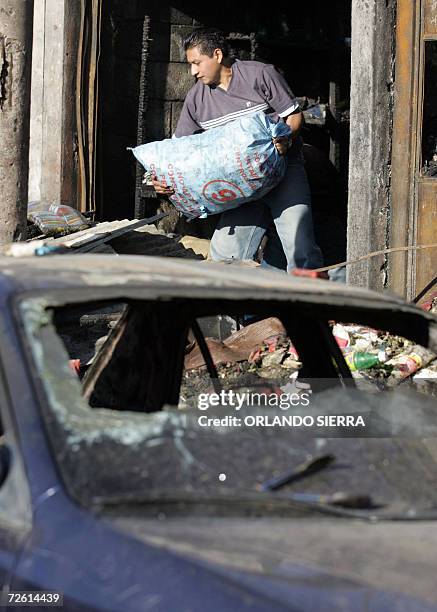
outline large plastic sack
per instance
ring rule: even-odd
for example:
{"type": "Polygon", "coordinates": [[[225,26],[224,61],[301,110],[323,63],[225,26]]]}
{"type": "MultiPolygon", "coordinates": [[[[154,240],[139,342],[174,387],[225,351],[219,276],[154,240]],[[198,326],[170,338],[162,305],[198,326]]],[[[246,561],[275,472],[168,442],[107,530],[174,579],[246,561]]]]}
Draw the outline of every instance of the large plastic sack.
{"type": "Polygon", "coordinates": [[[85,229],[90,227],[90,222],[78,211],[67,205],[54,204],[50,204],[43,202],[30,202],[28,205],[27,218],[30,222],[34,223],[43,234],[47,236],[59,237],[85,229]]]}
{"type": "Polygon", "coordinates": [[[147,172],[166,182],[176,192],[169,198],[176,208],[189,217],[204,217],[238,207],[244,203],[259,199],[277,185],[282,179],[286,171],[286,159],[278,153],[271,138],[290,135],[291,129],[282,121],[275,123],[261,111],[199,134],[149,143],[130,149],[147,172]]]}

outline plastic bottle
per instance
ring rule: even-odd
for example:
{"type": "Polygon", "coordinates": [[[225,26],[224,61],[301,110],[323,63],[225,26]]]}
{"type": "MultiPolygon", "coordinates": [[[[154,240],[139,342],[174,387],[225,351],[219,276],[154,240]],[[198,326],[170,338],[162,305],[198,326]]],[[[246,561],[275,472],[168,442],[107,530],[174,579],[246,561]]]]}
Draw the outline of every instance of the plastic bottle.
{"type": "Polygon", "coordinates": [[[385,356],[384,352],[379,352],[378,354],[358,351],[354,351],[344,355],[345,360],[349,367],[352,372],[354,371],[366,369],[376,366],[385,361],[385,356]]]}
{"type": "Polygon", "coordinates": [[[398,354],[387,362],[387,366],[391,366],[393,368],[389,378],[387,379],[386,383],[389,387],[397,384],[404,379],[408,377],[429,364],[436,356],[434,353],[419,345],[413,345],[406,353],[398,354]]]}

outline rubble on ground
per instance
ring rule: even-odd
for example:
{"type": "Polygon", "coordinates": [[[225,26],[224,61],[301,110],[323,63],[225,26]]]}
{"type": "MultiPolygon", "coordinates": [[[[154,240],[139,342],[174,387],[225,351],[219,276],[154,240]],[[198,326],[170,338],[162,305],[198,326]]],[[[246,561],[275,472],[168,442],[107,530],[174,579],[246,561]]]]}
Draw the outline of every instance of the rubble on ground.
{"type": "Polygon", "coordinates": [[[89,223],[90,227],[74,226],[73,222],[68,226],[69,234],[62,223],[50,225],[45,216],[44,221],[51,233],[39,234],[26,241],[13,243],[0,248],[2,254],[17,257],[33,255],[38,256],[71,253],[99,253],[140,255],[185,258],[202,260],[206,258],[209,248],[209,241],[192,239],[185,242],[184,238],[178,234],[168,233],[156,227],[151,221],[164,217],[168,213],[162,213],[149,220],[125,220],[97,223],[89,223]]]}
{"type": "MultiPolygon", "coordinates": [[[[376,392],[380,390],[392,388],[400,384],[414,386],[417,390],[437,396],[437,355],[405,338],[360,325],[332,323],[332,332],[345,357],[355,354],[378,357],[373,367],[364,367],[351,372],[358,387],[376,392]]],[[[223,388],[265,384],[272,384],[280,388],[301,368],[299,357],[279,319],[269,318],[249,325],[233,333],[223,341],[212,338],[205,339],[217,369],[219,378],[223,388]]],[[[202,355],[196,343],[192,343],[185,360],[185,369],[182,394],[185,400],[195,393],[211,391],[211,382],[202,355]]]]}

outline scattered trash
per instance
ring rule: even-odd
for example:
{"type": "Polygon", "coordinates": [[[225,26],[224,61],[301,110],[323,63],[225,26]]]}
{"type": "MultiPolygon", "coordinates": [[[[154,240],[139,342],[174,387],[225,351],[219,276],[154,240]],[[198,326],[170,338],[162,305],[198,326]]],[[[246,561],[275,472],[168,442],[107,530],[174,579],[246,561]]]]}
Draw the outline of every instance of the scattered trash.
{"type": "MultiPolygon", "coordinates": [[[[406,384],[421,384],[423,390],[432,395],[437,394],[437,359],[434,353],[402,337],[364,326],[331,321],[331,327],[333,335],[359,387],[374,392],[400,384],[410,379],[406,384]]],[[[210,338],[206,340],[215,363],[226,363],[219,376],[226,379],[228,375],[234,379],[240,376],[234,367],[237,361],[242,375],[252,374],[259,379],[270,379],[282,389],[282,385],[292,376],[297,374],[302,365],[298,355],[282,324],[278,319],[271,318],[249,325],[233,334],[223,342],[210,338]]],[[[197,346],[185,358],[186,369],[198,368],[205,364],[197,346]]]]}
{"type": "Polygon", "coordinates": [[[332,332],[336,340],[339,347],[343,349],[350,345],[350,337],[348,332],[345,327],[340,324],[335,324],[332,330],[332,332]]]}
{"type": "Polygon", "coordinates": [[[267,367],[281,364],[285,356],[287,349],[286,348],[282,348],[268,353],[262,358],[262,366],[267,367]]]}
{"type": "Polygon", "coordinates": [[[205,259],[209,259],[210,249],[210,240],[206,239],[199,238],[192,236],[186,235],[179,239],[179,243],[183,245],[187,249],[191,249],[197,254],[202,255],[205,259]]]}
{"type": "Polygon", "coordinates": [[[80,212],[67,205],[49,204],[41,202],[30,202],[28,205],[27,217],[29,221],[35,224],[44,235],[56,237],[62,236],[85,229],[89,228],[91,224],[80,212]]]}
{"type": "Polygon", "coordinates": [[[254,364],[262,364],[264,367],[275,364],[277,365],[281,363],[286,367],[285,362],[289,361],[299,362],[299,358],[295,348],[290,341],[288,337],[285,336],[285,329],[283,334],[274,336],[264,339],[262,343],[249,355],[248,362],[254,364]],[[276,357],[276,353],[280,354],[276,357]]]}
{"type": "Polygon", "coordinates": [[[15,242],[10,244],[5,251],[5,255],[13,257],[41,256],[63,254],[71,252],[68,247],[61,245],[48,244],[43,240],[34,240],[29,242],[15,242]]]}
{"type": "MultiPolygon", "coordinates": [[[[419,381],[425,379],[436,379],[437,381],[437,360],[435,363],[435,369],[431,369],[431,367],[424,368],[419,371],[415,374],[414,373],[413,380],[415,381],[419,381]]],[[[432,366],[432,363],[428,365],[432,366]]]]}
{"type": "Polygon", "coordinates": [[[68,363],[71,369],[77,374],[79,374],[81,365],[81,360],[79,359],[70,359],[68,363]]]}
{"type": "MultiPolygon", "coordinates": [[[[221,363],[232,362],[245,361],[250,359],[250,355],[262,344],[264,340],[280,336],[285,337],[286,333],[285,329],[281,322],[277,318],[271,317],[245,327],[235,332],[222,342],[213,338],[205,338],[213,360],[216,365],[221,363]]],[[[195,348],[185,357],[185,368],[190,369],[197,368],[205,365],[203,357],[196,342],[195,348]]]]}
{"type": "Polygon", "coordinates": [[[429,395],[437,397],[437,358],[431,362],[425,367],[416,372],[412,377],[412,383],[415,387],[416,390],[424,393],[429,395]]]}
{"type": "Polygon", "coordinates": [[[379,336],[376,330],[366,327],[354,325],[342,325],[338,324],[334,326],[333,334],[340,337],[343,334],[347,333],[349,337],[349,345],[353,343],[355,350],[365,351],[378,343],[379,336]]]}
{"type": "Polygon", "coordinates": [[[433,314],[437,314],[437,292],[434,292],[426,301],[419,304],[417,305],[424,310],[433,314]]]}
{"type": "Polygon", "coordinates": [[[282,363],[282,367],[293,370],[298,370],[301,366],[301,362],[295,356],[291,355],[285,359],[282,363]]]}
{"type": "Polygon", "coordinates": [[[326,125],[326,104],[316,103],[318,104],[314,104],[303,111],[303,116],[304,114],[306,124],[312,124],[322,126],[326,125]]]}
{"type": "Polygon", "coordinates": [[[413,345],[408,353],[399,354],[387,362],[386,365],[392,367],[390,375],[386,382],[389,387],[397,384],[404,379],[410,376],[416,372],[421,368],[429,364],[435,358],[435,354],[421,346],[417,345],[413,345]]]}
{"type": "Polygon", "coordinates": [[[292,276],[310,278],[315,278],[327,280],[329,279],[328,273],[325,271],[320,271],[308,269],[300,268],[294,268],[289,271],[292,276]]]}
{"type": "Polygon", "coordinates": [[[344,355],[347,364],[352,372],[366,369],[374,367],[386,361],[386,356],[384,351],[380,351],[377,353],[370,353],[358,351],[353,351],[344,355]]]}
{"type": "Polygon", "coordinates": [[[283,366],[278,364],[279,365],[262,366],[258,369],[256,371],[257,376],[264,379],[278,380],[282,378],[286,374],[286,370],[283,366]]]}

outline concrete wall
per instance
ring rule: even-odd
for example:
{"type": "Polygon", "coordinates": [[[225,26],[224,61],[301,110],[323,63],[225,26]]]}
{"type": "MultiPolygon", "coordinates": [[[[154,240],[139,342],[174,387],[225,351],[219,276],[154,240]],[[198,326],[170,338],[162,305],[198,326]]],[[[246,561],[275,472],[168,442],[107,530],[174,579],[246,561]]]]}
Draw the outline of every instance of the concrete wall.
{"type": "Polygon", "coordinates": [[[30,87],[33,10],[33,1],[19,2],[12,0],[0,0],[0,171],[0,245],[25,238],[26,230],[27,195],[28,187],[29,132],[30,87]]]}
{"type": "Polygon", "coordinates": [[[77,33],[80,21],[79,4],[73,0],[34,0],[34,28],[31,97],[30,157],[29,170],[29,200],[42,200],[48,202],[69,204],[73,206],[77,205],[77,165],[74,153],[75,131],[75,85],[77,54],[77,33]]]}
{"type": "MultiPolygon", "coordinates": [[[[350,122],[351,126],[350,143],[348,219],[348,259],[358,257],[373,251],[383,249],[387,247],[390,218],[390,169],[393,108],[393,94],[396,0],[352,0],[352,18],[351,101],[350,122]]],[[[379,257],[348,267],[348,281],[354,284],[380,290],[387,286],[387,263],[383,256],[379,257]]]]}
{"type": "Polygon", "coordinates": [[[30,140],[29,169],[29,201],[37,201],[41,199],[41,174],[43,131],[42,127],[43,105],[43,72],[44,50],[44,30],[45,8],[45,0],[34,0],[34,17],[33,38],[32,61],[31,94],[30,140]]]}

